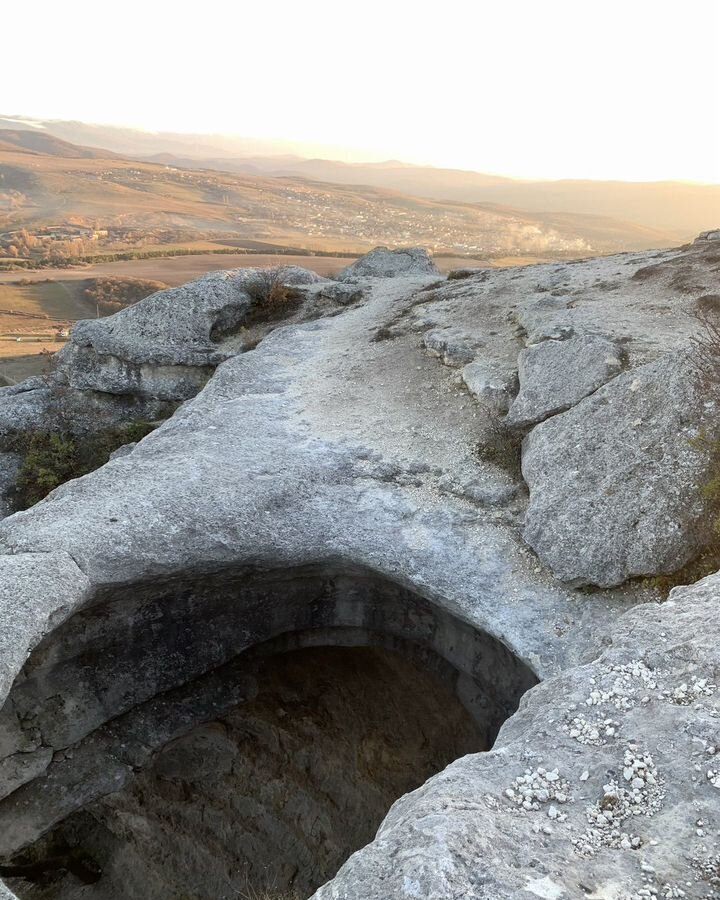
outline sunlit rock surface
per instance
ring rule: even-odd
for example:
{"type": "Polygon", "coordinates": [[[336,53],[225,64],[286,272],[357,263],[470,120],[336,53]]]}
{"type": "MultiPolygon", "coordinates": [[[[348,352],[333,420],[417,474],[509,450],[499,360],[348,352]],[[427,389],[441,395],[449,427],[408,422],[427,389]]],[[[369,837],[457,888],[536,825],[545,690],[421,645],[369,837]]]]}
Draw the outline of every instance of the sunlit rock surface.
{"type": "MultiPolygon", "coordinates": [[[[147,797],[159,822],[170,805],[199,797],[199,781],[157,764],[180,742],[231,740],[210,790],[214,809],[233,783],[227,760],[244,760],[242,729],[266,727],[269,713],[242,713],[271,685],[278,696],[284,654],[316,648],[393,653],[425,674],[394,677],[408,716],[406,732],[428,734],[426,759],[446,761],[465,750],[449,746],[414,692],[426,676],[437,679],[470,718],[481,750],[501,735],[494,751],[467,756],[393,807],[375,842],[350,860],[320,898],[647,896],[637,891],[668,885],[700,900],[716,887],[715,769],[710,765],[716,677],[715,578],[658,607],[655,588],[631,576],[669,573],[693,559],[712,524],[704,491],[708,469],[695,438],[715,412],[689,371],[686,354],[699,323],[691,316],[717,292],[717,242],[704,239],[685,249],[475,273],[446,282],[425,255],[373,251],[345,283],[300,277],[287,316],[245,326],[247,272],[202,279],[80,330],[56,380],[0,391],[0,434],[24,402],[29,432],[64,386],[68,421],[82,422],[79,399],[92,398],[131,419],[133,404],[161,404],[168,421],[96,472],[62,486],[36,506],[0,524],[0,865],[20,898],[120,897],[116,873],[137,853],[136,873],[148,872],[145,896],[163,896],[136,798],[147,797]],[[112,841],[91,826],[100,811],[115,822],[112,841]],[[269,654],[262,685],[252,667],[257,653],[269,654]]],[[[315,805],[303,802],[281,828],[267,808],[227,810],[193,847],[191,897],[217,890],[218,861],[226,860],[229,891],[242,889],[243,872],[253,871],[251,888],[264,890],[258,844],[217,843],[233,822],[265,821],[264,835],[298,833],[276,853],[282,890],[299,888],[306,897],[357,845],[328,846],[333,829],[310,824],[307,811],[343,807],[339,784],[328,778],[315,805]]],[[[271,727],[263,736],[288,763],[277,765],[279,794],[297,801],[297,767],[311,762],[294,722],[285,746],[271,727]]],[[[159,838],[168,870],[187,855],[183,829],[167,821],[159,838]]],[[[383,804],[431,774],[410,752],[410,780],[385,782],[383,804]]],[[[365,842],[381,815],[363,820],[365,842]]],[[[384,763],[371,753],[367,778],[384,763]]],[[[329,735],[344,719],[327,717],[329,735]]]]}

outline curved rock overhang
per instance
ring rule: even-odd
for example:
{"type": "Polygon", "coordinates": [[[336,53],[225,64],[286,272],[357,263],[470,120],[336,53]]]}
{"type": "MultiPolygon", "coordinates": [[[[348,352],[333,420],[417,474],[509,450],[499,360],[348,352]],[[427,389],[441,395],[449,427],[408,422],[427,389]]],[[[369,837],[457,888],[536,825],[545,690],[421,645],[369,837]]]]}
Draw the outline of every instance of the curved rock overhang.
{"type": "Polygon", "coordinates": [[[503,728],[493,751],[464,757],[393,806],[373,842],[350,858],[336,878],[318,891],[313,900],[408,900],[412,898],[517,900],[521,898],[677,898],[707,900],[718,896],[720,873],[719,733],[720,705],[719,574],[715,574],[691,586],[675,588],[664,604],[642,604],[618,619],[608,649],[591,663],[571,669],[531,690],[503,728]]]}
{"type": "MultiPolygon", "coordinates": [[[[574,745],[570,725],[596,689],[591,678],[608,681],[613,692],[617,670],[575,665],[609,644],[608,629],[619,612],[644,598],[635,585],[622,592],[595,592],[591,599],[553,580],[517,538],[522,502],[515,507],[503,481],[468,452],[478,439],[476,410],[465,394],[448,387],[446,372],[417,352],[416,330],[427,348],[443,347],[443,363],[461,371],[473,395],[490,349],[487,328],[488,303],[504,329],[498,332],[498,360],[514,369],[517,341],[508,334],[507,307],[530,346],[540,341],[564,341],[575,327],[605,333],[606,318],[614,319],[610,291],[622,312],[619,340],[629,349],[629,368],[644,367],[661,386],[654,355],[675,351],[687,332],[689,298],[672,293],[665,263],[639,269],[645,257],[608,258],[573,267],[581,275],[573,282],[566,266],[528,268],[494,275],[486,291],[480,274],[465,296],[443,293],[426,310],[410,296],[410,285],[388,285],[348,316],[274,333],[257,350],[223,363],[204,390],[129,455],[57,491],[50,500],[0,526],[0,698],[3,698],[32,648],[39,648],[14,686],[18,691],[44,652],[53,666],[52,631],[72,637],[69,615],[76,624],[114,597],[175,584],[185,568],[196,581],[203,566],[235,566],[234,574],[255,578],[264,573],[238,568],[248,561],[297,566],[321,553],[325,559],[351,559],[412,586],[429,606],[494,635],[544,677],[565,671],[567,681],[531,692],[519,715],[511,717],[497,752],[468,758],[431,783],[433,807],[419,809],[417,796],[397,806],[407,811],[407,831],[396,843],[401,850],[417,846],[416,821],[426,813],[437,823],[435,850],[426,854],[429,896],[472,895],[481,877],[488,882],[497,872],[498,898],[524,890],[527,872],[538,874],[538,890],[553,892],[560,877],[571,894],[600,881],[556,874],[574,857],[567,826],[555,839],[544,806],[521,817],[507,793],[531,761],[557,767],[563,760],[578,789],[570,815],[577,836],[585,829],[586,790],[601,802],[609,770],[621,771],[632,741],[657,729],[660,734],[680,733],[673,700],[673,721],[654,714],[667,711],[666,694],[705,681],[714,688],[717,668],[705,678],[712,648],[703,647],[702,677],[679,664],[664,672],[662,696],[637,704],[638,720],[598,756],[574,745]],[[420,318],[397,330],[397,341],[368,339],[363,362],[347,377],[359,335],[377,335],[399,303],[420,318]],[[447,854],[464,870],[456,891],[447,854]],[[509,853],[498,854],[508,833],[515,836],[509,853]],[[547,849],[554,846],[555,871],[548,872],[547,849]],[[655,306],[660,289],[673,309],[655,306]],[[548,302],[537,303],[538,277],[548,302]],[[175,582],[151,580],[175,572],[175,582]],[[378,396],[389,404],[376,416],[378,396]],[[487,858],[489,869],[479,871],[478,858],[487,858]],[[488,779],[505,766],[491,790],[488,779]]],[[[454,685],[467,682],[454,663],[408,637],[342,623],[278,633],[258,648],[316,640],[392,642],[412,659],[425,655],[454,685]]],[[[367,850],[368,869],[340,879],[327,896],[404,896],[416,884],[418,863],[415,854],[403,869],[385,844],[367,850]],[[383,870],[375,894],[372,873],[383,870]]],[[[57,762],[76,773],[87,747],[90,761],[104,729],[140,707],[110,717],[57,754],[30,740],[22,759],[21,787],[7,799],[29,796],[30,784],[44,782],[57,762]]],[[[661,647],[675,633],[670,603],[661,609],[669,624],[658,634],[654,607],[637,613],[655,625],[646,629],[644,648],[634,637],[618,665],[638,671],[636,656],[662,670],[648,647],[661,647]]],[[[620,479],[621,490],[603,491],[634,512],[626,501],[646,485],[649,472],[661,499],[670,496],[653,468],[641,465],[639,480],[620,479]]],[[[635,413],[627,417],[635,446],[655,448],[667,438],[665,407],[644,427],[645,445],[635,440],[635,413]],[[652,422],[663,422],[662,440],[656,438],[652,422]]],[[[549,446],[549,458],[563,470],[559,479],[550,472],[549,484],[565,488],[572,508],[588,493],[567,479],[566,459],[549,446]]],[[[552,539],[567,560],[578,561],[576,542],[587,543],[573,516],[564,519],[572,540],[552,539]]],[[[687,789],[687,759],[695,753],[687,748],[660,761],[687,789]]],[[[713,635],[713,619],[694,621],[684,637],[693,646],[713,635]]],[[[580,403],[587,407],[619,391],[629,380],[619,376],[580,403]]],[[[636,544],[622,528],[612,535],[623,560],[636,544]]],[[[558,415],[535,427],[538,435],[556,434],[558,415]]],[[[662,255],[670,267],[681,264],[692,275],[681,252],[662,255]]],[[[647,569],[623,565],[612,583],[647,569]]],[[[11,720],[2,740],[24,740],[11,720]]],[[[656,534],[630,516],[632,534],[656,534]]],[[[716,790],[717,771],[695,779],[716,790]]],[[[143,764],[144,743],[124,768],[143,764]]],[[[572,426],[559,446],[577,447],[572,426]]],[[[617,517],[592,511],[593,526],[617,517]]],[[[656,502],[649,505],[680,534],[656,502]]],[[[607,532],[598,527],[600,549],[608,545],[607,532]]],[[[616,858],[597,865],[616,873],[616,858]]],[[[687,433],[673,437],[687,451],[687,433]]],[[[719,744],[708,728],[707,749],[719,744]]],[[[586,468],[601,469],[588,455],[586,468]]]]}
{"type": "MultiPolygon", "coordinates": [[[[169,744],[203,723],[221,718],[253,696],[254,676],[248,676],[248,659],[281,656],[305,647],[379,648],[429,674],[455,697],[473,723],[476,742],[463,751],[488,749],[525,692],[539,680],[499,639],[464,622],[431,600],[363,567],[311,565],[280,570],[233,570],[104,588],[39,643],[16,679],[0,717],[0,857],[6,862],[36,843],[53,828],[101,798],[124,789],[169,744]]],[[[431,773],[419,772],[418,785],[431,773]]]]}

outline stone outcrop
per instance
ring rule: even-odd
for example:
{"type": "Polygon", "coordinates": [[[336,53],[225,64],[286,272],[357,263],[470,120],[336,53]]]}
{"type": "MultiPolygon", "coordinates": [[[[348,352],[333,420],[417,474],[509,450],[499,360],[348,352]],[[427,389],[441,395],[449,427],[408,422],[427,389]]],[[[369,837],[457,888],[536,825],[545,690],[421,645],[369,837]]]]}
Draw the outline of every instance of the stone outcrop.
{"type": "Polygon", "coordinates": [[[711,242],[720,241],[720,229],[714,229],[706,231],[700,234],[696,240],[696,243],[706,243],[711,242]]]}
{"type": "MultiPolygon", "coordinates": [[[[236,350],[223,347],[223,338],[235,333],[258,302],[256,293],[259,271],[251,269],[238,269],[211,273],[185,285],[157,293],[111,317],[80,322],[74,327],[71,340],[59,355],[59,369],[72,388],[122,395],[127,394],[167,401],[183,400],[195,395],[204,385],[218,364],[233,355],[236,350]]],[[[283,284],[291,286],[313,284],[322,280],[314,273],[297,267],[284,267],[282,271],[283,284]]]]}
{"type": "Polygon", "coordinates": [[[514,426],[525,427],[533,425],[570,408],[614,377],[622,370],[623,357],[614,343],[606,338],[595,335],[574,335],[565,340],[549,340],[529,346],[520,353],[518,359],[519,392],[509,411],[507,422],[514,426]]]}
{"type": "Polygon", "coordinates": [[[390,278],[408,276],[439,275],[439,271],[426,250],[422,248],[411,248],[399,250],[393,250],[383,247],[378,247],[344,269],[337,276],[337,280],[341,282],[355,282],[367,278],[390,278]]]}
{"type": "MultiPolygon", "coordinates": [[[[705,899],[717,886],[716,749],[718,575],[660,604],[658,589],[631,577],[669,572],[693,558],[708,534],[707,456],[694,438],[714,421],[715,410],[692,376],[685,354],[698,325],[687,313],[717,285],[712,240],[679,250],[475,273],[446,282],[417,255],[374,251],[345,282],[299,276],[293,313],[243,337],[253,273],[232,274],[148,299],[131,311],[82,327],[56,378],[0,391],[0,432],[25,408],[27,427],[55,408],[59,389],[70,411],[90,397],[114,410],[167,404],[168,421],[94,473],[57,488],[44,502],[0,522],[0,867],[22,900],[36,889],[17,873],[73,853],[51,896],[69,900],[77,895],[76,871],[89,875],[83,897],[122,897],[122,873],[137,852],[131,896],[162,897],[163,871],[182,872],[190,896],[242,888],[242,864],[257,873],[277,836],[280,888],[313,890],[356,845],[341,842],[344,785],[369,802],[354,814],[354,834],[371,835],[383,805],[430,774],[419,762],[414,780],[375,781],[387,733],[357,736],[353,775],[343,779],[308,749],[302,691],[279,687],[283,653],[333,647],[400,655],[423,675],[395,675],[408,733],[429,735],[423,759],[447,761],[441,729],[425,727],[413,686],[438,681],[470,717],[480,745],[494,750],[463,757],[393,806],[373,843],[350,859],[318,899],[646,897],[705,899]],[[253,758],[260,787],[235,818],[227,797],[239,796],[241,764],[253,758]],[[143,832],[142,807],[156,823],[173,807],[177,829],[143,832]],[[259,708],[264,671],[274,698],[259,708]],[[151,860],[153,846],[163,848],[160,867],[151,860]],[[256,746],[269,748],[264,771],[256,746]]],[[[337,749],[340,700],[322,718],[337,749]]]]}
{"type": "Polygon", "coordinates": [[[522,470],[530,491],[524,536],[538,554],[562,580],[611,586],[634,576],[672,573],[694,558],[712,536],[710,507],[702,489],[709,479],[709,450],[698,440],[704,431],[713,434],[717,412],[698,389],[693,372],[682,355],[670,355],[622,375],[567,412],[537,426],[525,440],[522,470]]]}

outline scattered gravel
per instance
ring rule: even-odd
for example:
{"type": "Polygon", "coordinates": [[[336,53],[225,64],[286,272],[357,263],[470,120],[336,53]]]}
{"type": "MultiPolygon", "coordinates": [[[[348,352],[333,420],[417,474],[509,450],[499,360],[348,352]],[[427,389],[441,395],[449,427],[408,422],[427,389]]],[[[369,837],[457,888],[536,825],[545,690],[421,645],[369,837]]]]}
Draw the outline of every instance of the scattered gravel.
{"type": "Polygon", "coordinates": [[[602,847],[628,850],[641,848],[642,839],[618,827],[632,816],[651,816],[660,809],[664,795],[662,784],[651,754],[639,751],[633,744],[625,750],[621,777],[604,785],[602,798],[593,806],[585,810],[589,827],[583,835],[573,841],[576,851],[582,856],[592,856],[602,847]]]}

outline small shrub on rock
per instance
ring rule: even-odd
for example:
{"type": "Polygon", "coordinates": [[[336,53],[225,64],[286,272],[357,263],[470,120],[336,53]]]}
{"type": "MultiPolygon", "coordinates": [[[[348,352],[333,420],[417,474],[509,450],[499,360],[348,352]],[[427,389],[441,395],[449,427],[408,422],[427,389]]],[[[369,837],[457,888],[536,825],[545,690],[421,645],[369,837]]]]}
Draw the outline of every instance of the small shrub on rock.
{"type": "Polygon", "coordinates": [[[247,292],[254,301],[254,305],[245,320],[245,324],[261,321],[270,321],[283,318],[297,309],[301,301],[301,295],[292,287],[284,283],[287,279],[288,271],[287,267],[276,267],[259,270],[248,283],[246,287],[247,292]]]}

